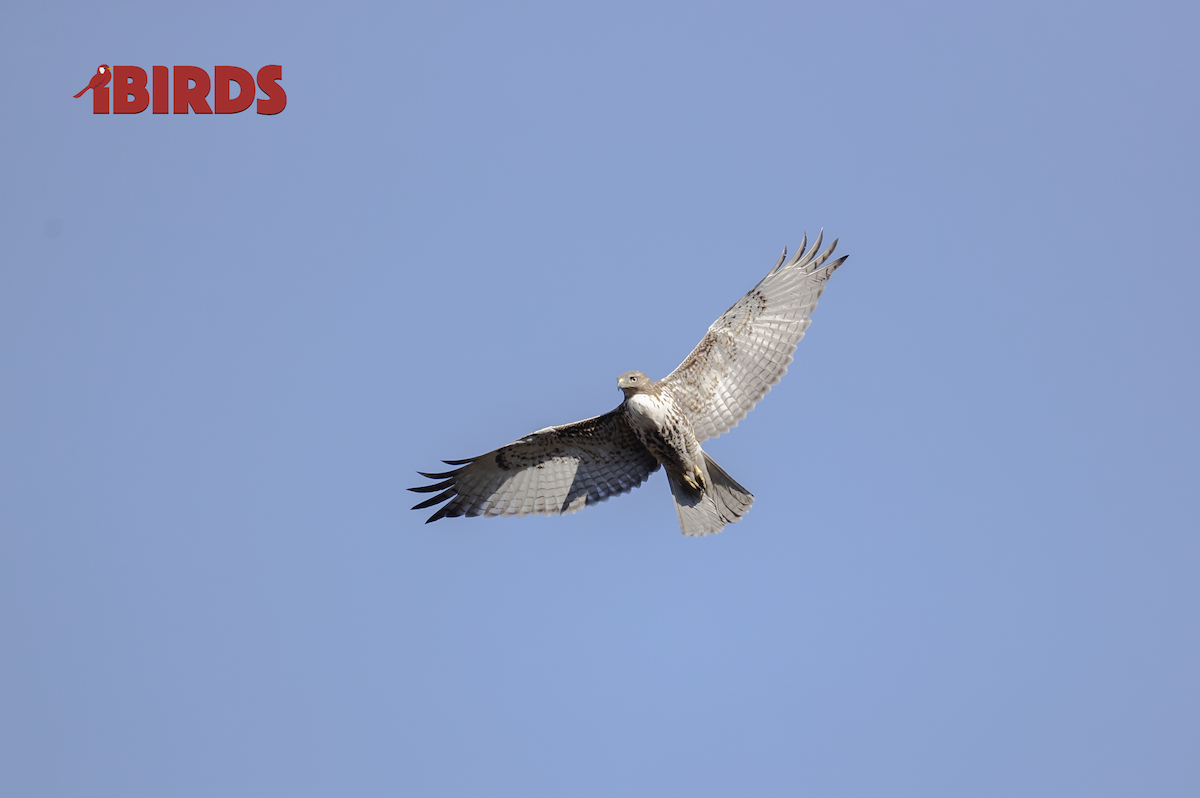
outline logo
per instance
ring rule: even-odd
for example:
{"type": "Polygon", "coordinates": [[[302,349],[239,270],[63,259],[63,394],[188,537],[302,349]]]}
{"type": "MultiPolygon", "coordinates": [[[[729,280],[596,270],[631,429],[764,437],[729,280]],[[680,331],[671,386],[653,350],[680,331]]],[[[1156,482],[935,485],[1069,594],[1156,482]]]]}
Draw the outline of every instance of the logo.
{"type": "Polygon", "coordinates": [[[214,66],[213,81],[204,69],[193,66],[174,66],[174,76],[166,66],[153,66],[149,90],[147,72],[139,67],[101,64],[86,87],[74,96],[79,98],[90,89],[93,95],[93,114],[110,114],[110,92],[108,84],[112,83],[112,113],[139,114],[152,104],[152,114],[187,114],[190,110],[197,114],[222,114],[241,113],[255,103],[256,91],[260,90],[266,95],[265,99],[257,99],[256,113],[267,115],[279,114],[286,106],[287,94],[277,82],[282,79],[282,67],[278,65],[263,66],[254,77],[247,70],[234,66],[214,66]],[[209,89],[213,89],[213,106],[208,103],[209,89]],[[237,83],[237,96],[231,96],[231,86],[237,83]]]}

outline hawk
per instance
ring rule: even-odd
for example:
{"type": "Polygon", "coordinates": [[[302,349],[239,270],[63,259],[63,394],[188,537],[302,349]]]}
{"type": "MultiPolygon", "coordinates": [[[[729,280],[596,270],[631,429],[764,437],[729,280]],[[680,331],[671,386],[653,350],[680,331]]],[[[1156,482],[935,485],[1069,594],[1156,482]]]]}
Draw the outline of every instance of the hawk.
{"type": "Polygon", "coordinates": [[[617,379],[625,400],[610,413],[574,423],[541,429],[517,441],[477,457],[442,462],[457,468],[441,473],[417,472],[435,483],[409,489],[419,493],[439,492],[412,509],[423,509],[445,502],[425,523],[447,517],[553,515],[569,513],[637,488],[662,466],[666,473],[683,535],[709,535],[740,519],[749,509],[755,497],[727,474],[699,445],[735,427],[785,373],[829,277],[847,258],[829,261],[838,240],[819,253],[822,234],[806,252],[807,236],[790,261],[786,251],[763,279],[715,321],[689,356],[670,374],[655,383],[640,371],[628,371],[617,379]]]}

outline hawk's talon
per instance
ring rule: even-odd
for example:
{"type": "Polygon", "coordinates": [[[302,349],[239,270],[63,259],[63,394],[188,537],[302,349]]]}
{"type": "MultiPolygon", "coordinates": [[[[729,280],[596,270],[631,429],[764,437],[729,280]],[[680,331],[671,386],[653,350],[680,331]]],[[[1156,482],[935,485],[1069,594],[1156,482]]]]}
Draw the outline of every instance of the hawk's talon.
{"type": "Polygon", "coordinates": [[[685,484],[694,491],[701,492],[705,489],[706,485],[703,473],[699,466],[693,466],[692,473],[685,473],[681,475],[685,484]]]}

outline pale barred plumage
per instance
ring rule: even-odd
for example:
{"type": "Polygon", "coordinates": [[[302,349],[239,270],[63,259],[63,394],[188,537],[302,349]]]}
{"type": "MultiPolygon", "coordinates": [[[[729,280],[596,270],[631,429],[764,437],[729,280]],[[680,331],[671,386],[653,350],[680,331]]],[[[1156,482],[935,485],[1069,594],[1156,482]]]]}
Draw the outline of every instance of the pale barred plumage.
{"type": "Polygon", "coordinates": [[[785,263],[786,251],[764,279],[713,323],[702,340],[682,364],[660,382],[686,411],[699,442],[715,437],[736,426],[786,373],[794,352],[811,321],[810,317],[830,275],[846,260],[846,256],[824,266],[837,244],[837,240],[817,257],[823,232],[806,253],[806,238],[794,257],[785,263]]]}
{"type": "Polygon", "coordinates": [[[641,485],[661,464],[667,473],[683,534],[703,535],[717,532],[746,513],[755,498],[727,474],[698,445],[733,428],[784,375],[828,279],[847,257],[826,263],[838,241],[819,254],[821,234],[809,250],[805,240],[791,261],[783,254],[772,270],[749,292],[713,323],[699,344],[677,369],[656,384],[639,371],[622,374],[617,384],[627,398],[618,408],[604,415],[571,424],[543,429],[504,447],[471,459],[445,462],[460,467],[448,472],[421,474],[438,482],[410,490],[441,493],[413,507],[417,510],[445,502],[426,522],[449,516],[515,516],[570,513],[641,485]]]}

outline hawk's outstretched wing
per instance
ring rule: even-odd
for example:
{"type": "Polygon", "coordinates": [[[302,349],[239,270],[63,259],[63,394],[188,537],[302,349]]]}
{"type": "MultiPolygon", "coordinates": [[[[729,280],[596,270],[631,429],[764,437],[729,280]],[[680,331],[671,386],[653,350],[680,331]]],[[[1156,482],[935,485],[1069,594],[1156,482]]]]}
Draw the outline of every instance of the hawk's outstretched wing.
{"type": "Polygon", "coordinates": [[[831,273],[845,261],[846,257],[824,264],[837,245],[837,240],[817,256],[823,236],[819,234],[812,248],[805,252],[806,236],[795,256],[785,263],[786,253],[758,284],[711,325],[706,335],[680,366],[657,384],[674,395],[690,420],[698,442],[714,437],[736,426],[786,372],[796,346],[810,323],[810,317],[831,273]]]}
{"type": "Polygon", "coordinates": [[[574,512],[586,506],[629,491],[643,483],[660,465],[629,428],[620,407],[610,413],[575,423],[543,429],[492,452],[465,460],[444,462],[462,467],[445,473],[421,473],[438,483],[409,489],[418,492],[442,492],[412,508],[421,509],[449,500],[428,519],[427,523],[448,516],[524,516],[532,513],[550,515],[574,512]]]}

